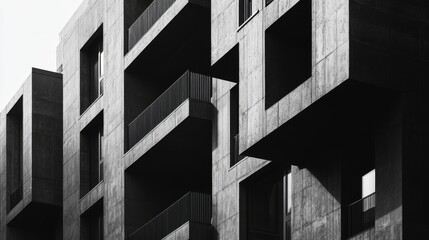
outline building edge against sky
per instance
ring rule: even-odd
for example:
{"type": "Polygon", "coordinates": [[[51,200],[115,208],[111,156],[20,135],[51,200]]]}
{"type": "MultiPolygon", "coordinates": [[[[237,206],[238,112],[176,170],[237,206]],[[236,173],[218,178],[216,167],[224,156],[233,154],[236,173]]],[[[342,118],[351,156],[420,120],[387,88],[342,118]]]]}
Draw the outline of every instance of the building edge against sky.
{"type": "Polygon", "coordinates": [[[57,74],[36,69],[0,115],[0,221],[0,239],[78,239],[366,239],[422,239],[429,234],[424,191],[429,178],[426,174],[429,138],[428,76],[429,46],[429,4],[425,2],[330,0],[211,0],[89,0],[84,2],[60,33],[61,41],[57,48],[57,74]]]}

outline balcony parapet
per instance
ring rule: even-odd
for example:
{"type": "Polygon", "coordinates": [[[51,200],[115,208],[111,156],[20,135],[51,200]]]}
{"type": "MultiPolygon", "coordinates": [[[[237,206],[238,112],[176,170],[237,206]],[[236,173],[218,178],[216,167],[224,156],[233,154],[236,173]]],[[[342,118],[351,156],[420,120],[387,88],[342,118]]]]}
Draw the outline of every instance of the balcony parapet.
{"type": "Polygon", "coordinates": [[[211,77],[206,76],[188,71],[187,71],[174,83],[138,116],[128,125],[129,135],[129,146],[132,147],[143,138],[179,106],[188,99],[193,101],[210,103],[212,90],[211,77]]]}
{"type": "Polygon", "coordinates": [[[348,232],[349,238],[364,231],[372,227],[374,227],[375,223],[375,210],[376,198],[375,193],[370,195],[351,204],[348,208],[348,232]]]}
{"type": "MultiPolygon", "coordinates": [[[[166,236],[182,226],[183,225],[189,222],[189,224],[195,223],[196,225],[210,226],[211,222],[212,205],[211,200],[211,195],[207,194],[193,192],[189,192],[151,220],[129,235],[128,239],[133,240],[139,239],[154,240],[162,239],[166,236]]],[[[205,238],[196,238],[200,240],[205,238]]],[[[193,226],[189,226],[190,229],[193,226]]]]}

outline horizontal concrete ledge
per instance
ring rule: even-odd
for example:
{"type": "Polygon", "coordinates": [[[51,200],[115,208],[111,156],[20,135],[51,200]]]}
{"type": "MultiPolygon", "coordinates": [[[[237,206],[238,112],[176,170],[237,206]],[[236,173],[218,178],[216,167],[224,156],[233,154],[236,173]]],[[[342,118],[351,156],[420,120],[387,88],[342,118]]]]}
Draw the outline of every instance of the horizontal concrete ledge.
{"type": "Polygon", "coordinates": [[[79,128],[81,132],[94,118],[95,118],[103,111],[104,107],[103,95],[100,95],[84,112],[80,115],[79,120],[79,128]]]}
{"type": "Polygon", "coordinates": [[[83,214],[102,198],[103,198],[104,194],[104,181],[102,181],[98,184],[89,192],[79,200],[79,204],[80,214],[83,214]]]}
{"type": "Polygon", "coordinates": [[[213,227],[210,225],[195,223],[193,223],[187,222],[171,233],[162,239],[163,240],[178,240],[199,239],[211,239],[212,237],[213,231],[213,227]]]}

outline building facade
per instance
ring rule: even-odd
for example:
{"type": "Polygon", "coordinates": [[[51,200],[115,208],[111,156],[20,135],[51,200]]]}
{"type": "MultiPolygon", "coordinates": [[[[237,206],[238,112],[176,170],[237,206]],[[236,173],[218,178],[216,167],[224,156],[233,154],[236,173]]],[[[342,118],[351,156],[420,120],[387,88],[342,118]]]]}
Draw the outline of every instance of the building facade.
{"type": "Polygon", "coordinates": [[[1,179],[0,239],[217,239],[221,240],[356,239],[425,239],[429,234],[428,211],[425,202],[429,148],[429,81],[429,4],[424,1],[294,0],[85,0],[60,33],[61,40],[57,50],[58,74],[33,69],[33,81],[27,81],[1,115],[0,127],[1,179]],[[38,84],[54,91],[42,100],[55,109],[48,119],[40,119],[35,113],[50,108],[37,106],[36,74],[50,77],[38,84]],[[38,221],[45,212],[52,223],[38,221]],[[34,139],[40,132],[47,140],[34,139]],[[57,146],[62,146],[62,157],[58,156],[57,146]]]}

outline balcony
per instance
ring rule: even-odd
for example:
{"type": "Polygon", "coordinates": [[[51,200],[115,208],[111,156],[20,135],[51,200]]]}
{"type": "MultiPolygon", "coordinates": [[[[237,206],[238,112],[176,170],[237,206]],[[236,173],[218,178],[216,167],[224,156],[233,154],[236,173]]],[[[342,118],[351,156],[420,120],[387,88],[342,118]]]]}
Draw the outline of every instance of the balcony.
{"type": "Polygon", "coordinates": [[[211,78],[203,75],[187,71],[172,85],[163,93],[148,107],[136,118],[130,123],[128,128],[129,134],[129,146],[133,146],[144,137],[159,124],[177,108],[188,99],[193,102],[197,103],[210,103],[211,95],[211,78]]]}
{"type": "Polygon", "coordinates": [[[126,35],[128,39],[127,44],[127,52],[125,58],[125,68],[129,70],[133,68],[139,69],[142,66],[149,71],[155,69],[163,64],[167,59],[174,58],[177,63],[177,57],[183,61],[191,55],[199,56],[203,53],[208,62],[207,67],[210,65],[210,51],[202,51],[210,48],[210,1],[206,0],[154,0],[130,26],[126,35]]]}
{"type": "Polygon", "coordinates": [[[176,0],[154,0],[140,16],[131,26],[128,30],[129,38],[128,45],[130,49],[141,39],[154,24],[176,0]]]}
{"type": "Polygon", "coordinates": [[[148,240],[157,240],[162,239],[171,233],[175,231],[184,224],[189,223],[188,235],[190,239],[211,239],[211,195],[201,193],[189,192],[151,220],[129,235],[129,240],[145,239],[148,240]]]}
{"type": "MultiPolygon", "coordinates": [[[[211,78],[200,74],[193,73],[188,71],[184,74],[160,96],[153,102],[128,126],[130,149],[126,152],[124,161],[125,175],[125,232],[127,236],[135,232],[189,191],[196,192],[210,193],[212,185],[212,160],[212,115],[214,110],[210,101],[211,95],[211,78]]],[[[191,231],[193,227],[188,224],[191,231]]],[[[176,229],[181,225],[175,225],[176,229]]]]}
{"type": "Polygon", "coordinates": [[[375,223],[375,208],[376,198],[375,193],[362,199],[355,202],[348,207],[348,233],[349,237],[353,237],[353,236],[362,232],[370,228],[374,227],[375,223]]]}

